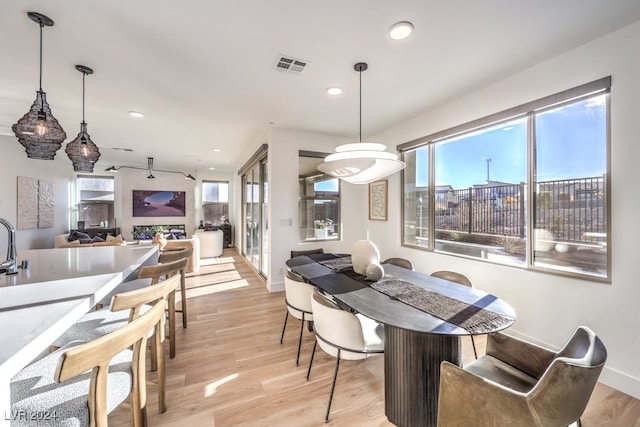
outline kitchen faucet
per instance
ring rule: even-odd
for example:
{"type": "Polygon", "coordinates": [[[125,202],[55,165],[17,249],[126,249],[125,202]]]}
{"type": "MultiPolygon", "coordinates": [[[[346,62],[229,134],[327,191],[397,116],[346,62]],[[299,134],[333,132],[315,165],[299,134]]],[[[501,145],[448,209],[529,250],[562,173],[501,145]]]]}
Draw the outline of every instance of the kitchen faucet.
{"type": "Polygon", "coordinates": [[[7,229],[8,234],[7,253],[7,258],[5,262],[0,263],[0,273],[4,272],[7,274],[17,274],[18,270],[17,263],[17,254],[15,242],[15,229],[9,222],[2,218],[0,218],[0,224],[4,225],[7,229]]]}

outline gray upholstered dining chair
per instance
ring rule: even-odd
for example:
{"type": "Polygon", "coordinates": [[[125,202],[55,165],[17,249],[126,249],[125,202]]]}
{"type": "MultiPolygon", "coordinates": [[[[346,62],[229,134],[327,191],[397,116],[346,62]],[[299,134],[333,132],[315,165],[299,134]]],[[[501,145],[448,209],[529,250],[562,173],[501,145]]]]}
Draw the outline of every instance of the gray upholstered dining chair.
{"type": "Polygon", "coordinates": [[[365,359],[374,354],[380,354],[384,352],[384,330],[382,325],[360,314],[356,314],[342,309],[319,290],[315,290],[312,295],[311,303],[314,316],[314,329],[316,338],[307,373],[307,380],[309,379],[316,348],[318,344],[323,351],[337,359],[326,413],[324,421],[328,422],[340,363],[341,360],[358,360],[365,359]]]}
{"type": "Polygon", "coordinates": [[[556,353],[500,333],[490,334],[487,339],[487,353],[467,366],[461,368],[448,362],[442,362],[438,406],[438,427],[448,427],[472,425],[476,427],[505,426],[566,426],[576,422],[580,426],[580,418],[586,407],[607,358],[606,347],[591,329],[583,326],[578,328],[563,349],[556,353]]]}
{"type": "Polygon", "coordinates": [[[395,257],[391,257],[393,258],[388,258],[381,263],[384,264],[390,264],[398,266],[409,270],[414,271],[414,267],[412,262],[410,260],[403,258],[395,257]]]}
{"type": "Polygon", "coordinates": [[[289,315],[293,316],[301,321],[296,360],[296,367],[299,363],[303,332],[305,323],[309,324],[314,321],[311,303],[311,297],[316,287],[303,281],[297,276],[287,270],[285,277],[285,301],[287,309],[281,335],[280,344],[283,343],[287,322],[289,315]]]}
{"type": "MultiPolygon", "coordinates": [[[[471,280],[464,274],[452,271],[444,270],[433,272],[430,276],[439,278],[462,285],[469,287],[473,287],[471,280]]],[[[470,335],[471,340],[475,358],[477,359],[478,357],[474,336],[470,335]]]]}
{"type": "Polygon", "coordinates": [[[324,253],[324,249],[322,248],[314,248],[316,249],[298,250],[291,250],[290,255],[291,259],[297,256],[309,255],[316,254],[320,254],[324,253]]]}
{"type": "MultiPolygon", "coordinates": [[[[132,412],[132,426],[139,427],[145,425],[146,413],[145,360],[147,335],[154,327],[157,333],[166,308],[162,297],[143,314],[117,330],[89,342],[75,341],[27,366],[12,378],[10,385],[11,401],[11,414],[27,414],[11,420],[11,426],[58,425],[107,427],[107,415],[130,396],[132,412]],[[53,417],[49,420],[30,421],[30,414],[53,417]]],[[[160,334],[156,333],[154,337],[155,346],[160,347],[160,334]]]]}

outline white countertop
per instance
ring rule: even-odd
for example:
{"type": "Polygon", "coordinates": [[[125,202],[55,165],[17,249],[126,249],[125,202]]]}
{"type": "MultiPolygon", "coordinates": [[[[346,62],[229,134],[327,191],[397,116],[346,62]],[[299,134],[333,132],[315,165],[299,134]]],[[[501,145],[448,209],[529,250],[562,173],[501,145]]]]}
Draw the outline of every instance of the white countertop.
{"type": "Polygon", "coordinates": [[[63,248],[22,251],[18,253],[18,261],[29,260],[29,269],[20,271],[15,275],[0,274],[0,425],[10,424],[2,414],[9,414],[9,381],[16,373],[45,350],[58,337],[128,276],[148,260],[157,254],[157,246],[145,245],[141,246],[111,246],[80,248],[63,248]]]}

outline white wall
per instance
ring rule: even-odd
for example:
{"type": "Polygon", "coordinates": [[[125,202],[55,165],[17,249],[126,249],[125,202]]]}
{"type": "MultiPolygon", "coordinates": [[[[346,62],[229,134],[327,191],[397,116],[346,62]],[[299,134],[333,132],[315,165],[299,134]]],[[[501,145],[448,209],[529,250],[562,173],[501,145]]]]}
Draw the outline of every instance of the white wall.
{"type": "MultiPolygon", "coordinates": [[[[380,248],[384,256],[402,256],[413,260],[418,270],[427,273],[440,269],[451,269],[467,274],[478,288],[496,294],[510,303],[517,312],[517,321],[508,332],[552,348],[560,348],[579,324],[589,326],[602,338],[608,350],[608,360],[600,380],[607,384],[640,399],[640,365],[637,358],[640,353],[640,283],[637,279],[638,274],[636,246],[640,244],[638,221],[640,199],[634,191],[636,183],[640,181],[640,145],[638,141],[638,105],[640,101],[640,57],[636,49],[640,42],[640,21],[602,38],[533,67],[386,131],[375,138],[389,145],[396,145],[606,76],[612,75],[611,106],[611,135],[612,235],[609,240],[612,256],[612,281],[610,285],[521,270],[493,264],[399,247],[401,225],[399,173],[390,180],[389,220],[386,224],[368,221],[372,239],[380,248]]],[[[365,210],[360,213],[366,222],[365,210]]]]}
{"type": "Polygon", "coordinates": [[[184,179],[182,175],[170,173],[154,172],[155,179],[147,179],[148,172],[144,171],[128,169],[120,169],[114,177],[116,195],[120,197],[114,204],[114,211],[117,227],[120,227],[123,235],[128,241],[133,239],[132,233],[134,225],[185,225],[185,229],[188,236],[194,233],[196,226],[196,210],[195,189],[198,185],[196,181],[184,179]],[[182,217],[132,217],[133,209],[132,198],[133,190],[174,191],[185,191],[186,216],[182,217]]]}
{"type": "MultiPolygon", "coordinates": [[[[16,231],[16,245],[18,250],[53,247],[54,236],[69,231],[69,190],[71,181],[75,176],[71,162],[64,151],[64,147],[58,151],[54,160],[43,160],[29,159],[23,147],[14,136],[0,136],[0,180],[0,217],[9,221],[17,229],[17,177],[21,176],[52,181],[54,185],[55,206],[54,217],[54,227],[48,228],[16,231]]],[[[7,234],[4,227],[0,227],[0,258],[4,261],[6,257],[7,234]]]]}
{"type": "Polygon", "coordinates": [[[366,237],[366,230],[360,216],[367,205],[367,194],[362,192],[358,185],[343,183],[341,189],[341,220],[342,240],[317,243],[301,243],[299,238],[298,203],[298,150],[317,151],[331,153],[337,145],[347,142],[328,135],[273,128],[269,148],[269,154],[270,216],[269,220],[271,248],[269,266],[270,270],[268,288],[272,291],[284,289],[284,270],[286,260],[290,258],[290,251],[316,248],[322,246],[326,252],[348,252],[353,242],[366,237]],[[290,218],[293,225],[288,226],[290,218]]]}

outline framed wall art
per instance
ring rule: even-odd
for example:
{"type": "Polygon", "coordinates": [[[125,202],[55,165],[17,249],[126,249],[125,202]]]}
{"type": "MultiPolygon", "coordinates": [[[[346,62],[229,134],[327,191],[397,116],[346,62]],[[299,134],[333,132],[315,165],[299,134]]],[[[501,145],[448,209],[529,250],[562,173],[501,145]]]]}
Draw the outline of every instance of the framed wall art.
{"type": "Polygon", "coordinates": [[[185,192],[181,191],[161,191],[133,190],[133,217],[166,217],[173,216],[184,217],[186,213],[185,202],[185,192]]]}
{"type": "Polygon", "coordinates": [[[388,192],[387,190],[388,180],[380,180],[369,184],[369,220],[378,220],[387,221],[387,212],[388,192]]]}

